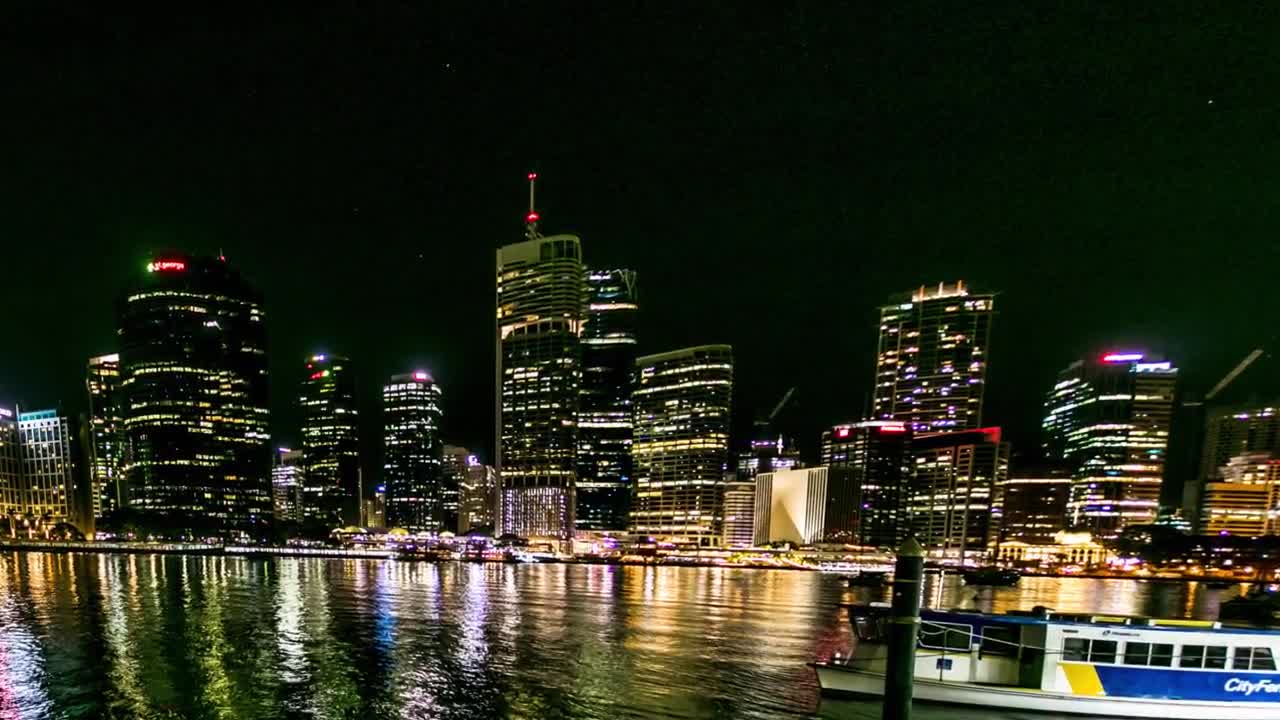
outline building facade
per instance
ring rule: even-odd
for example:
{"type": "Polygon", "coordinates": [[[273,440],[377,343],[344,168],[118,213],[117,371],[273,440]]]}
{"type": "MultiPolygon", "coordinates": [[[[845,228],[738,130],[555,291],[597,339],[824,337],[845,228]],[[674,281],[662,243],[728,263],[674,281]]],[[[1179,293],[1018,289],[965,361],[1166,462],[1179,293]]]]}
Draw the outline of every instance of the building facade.
{"type": "Polygon", "coordinates": [[[414,532],[440,532],[447,530],[444,503],[443,443],[440,436],[442,417],[442,390],[430,375],[422,370],[393,376],[383,389],[384,460],[383,480],[386,490],[386,522],[389,527],[401,527],[414,532]]]}
{"type": "Polygon", "coordinates": [[[475,461],[474,457],[468,448],[445,444],[442,453],[442,465],[443,485],[442,500],[446,522],[446,529],[458,533],[466,532],[461,528],[462,521],[461,516],[462,489],[465,484],[469,461],[475,461]]]}
{"type": "Polygon", "coordinates": [[[1073,528],[1090,531],[1098,539],[1114,538],[1125,526],[1152,523],[1156,520],[1164,472],[1177,372],[1168,361],[1151,360],[1136,352],[1110,352],[1098,357],[1077,361],[1061,372],[1046,401],[1044,427],[1046,456],[1069,467],[1073,477],[1069,514],[1073,528]]]}
{"type": "Polygon", "coordinates": [[[1206,413],[1203,443],[1199,469],[1194,480],[1184,490],[1183,503],[1187,518],[1194,521],[1201,516],[1201,497],[1208,483],[1221,480],[1225,467],[1232,458],[1249,453],[1262,452],[1280,456],[1280,402],[1269,404],[1234,406],[1212,408],[1206,413]]]}
{"type": "Polygon", "coordinates": [[[911,453],[914,466],[907,499],[907,511],[910,530],[931,557],[963,563],[985,559],[994,543],[992,520],[992,502],[995,488],[1008,477],[1010,445],[1001,440],[1001,428],[984,428],[977,430],[916,435],[912,438],[911,453]]]}
{"type": "Polygon", "coordinates": [[[526,220],[526,240],[497,250],[497,467],[501,481],[497,518],[497,533],[569,543],[575,529],[579,399],[582,377],[581,339],[586,293],[580,238],[573,235],[542,236],[537,230],[538,215],[531,207],[526,220]]]}
{"type": "Polygon", "coordinates": [[[1236,535],[1251,537],[1280,534],[1280,462],[1267,452],[1250,452],[1230,458],[1219,470],[1218,477],[1205,485],[1200,522],[1201,533],[1209,535],[1236,535]]]}
{"type": "Polygon", "coordinates": [[[22,491],[22,459],[18,426],[15,409],[0,406],[0,522],[4,522],[8,536],[16,536],[25,510],[25,503],[22,491]]]}
{"type": "Polygon", "coordinates": [[[273,512],[277,522],[286,522],[301,523],[304,519],[306,476],[303,451],[280,448],[275,455],[275,460],[272,471],[272,488],[273,512]]]}
{"type": "Polygon", "coordinates": [[[307,360],[303,369],[300,385],[299,405],[302,413],[302,451],[305,482],[303,486],[303,513],[305,518],[313,518],[331,527],[360,525],[363,492],[361,477],[355,374],[350,358],[331,354],[315,354],[307,360]]]}
{"type": "Polygon", "coordinates": [[[177,525],[208,533],[258,533],[269,523],[272,511],[266,338],[262,296],[221,258],[170,255],[150,261],[141,280],[122,297],[118,309],[123,426],[129,451],[124,473],[129,506],[144,513],[166,515],[177,525]]]}
{"type": "Polygon", "coordinates": [[[636,486],[631,515],[631,529],[634,533],[708,546],[720,544],[723,516],[722,475],[728,459],[730,416],[733,382],[733,355],[729,345],[707,345],[637,358],[636,371],[633,459],[636,486]]]}
{"type": "Polygon", "coordinates": [[[755,479],[754,540],[756,545],[777,542],[787,542],[797,545],[810,545],[823,540],[826,533],[828,501],[828,467],[819,467],[758,474],[755,479]]]}
{"type": "Polygon", "coordinates": [[[838,425],[824,431],[821,440],[821,465],[850,473],[851,505],[847,536],[842,537],[832,536],[831,539],[863,546],[897,548],[907,529],[905,504],[913,467],[910,451],[912,432],[908,423],[893,421],[865,421],[838,425]]]}
{"type": "Polygon", "coordinates": [[[974,429],[981,427],[991,325],[994,311],[994,294],[973,293],[962,281],[951,285],[941,283],[936,287],[923,287],[881,308],[875,382],[872,409],[873,419],[903,421],[916,432],[932,432],[974,429]]]}
{"type": "Polygon", "coordinates": [[[993,523],[999,543],[1019,542],[1035,546],[1052,544],[1056,536],[1068,527],[1068,505],[1072,483],[1071,473],[1066,467],[1044,466],[1019,467],[1015,462],[1006,480],[996,482],[993,512],[993,523]]]}
{"type": "Polygon", "coordinates": [[[725,483],[723,491],[723,510],[724,514],[723,529],[723,546],[731,548],[754,546],[755,537],[755,518],[756,486],[754,480],[747,482],[738,481],[725,483]]]}
{"type": "Polygon", "coordinates": [[[627,526],[631,492],[632,380],[636,355],[638,303],[635,272],[630,269],[588,270],[586,277],[588,302],[581,340],[582,372],[578,417],[576,528],[583,530],[624,530],[627,526]]]}
{"type": "Polygon", "coordinates": [[[18,413],[18,430],[21,462],[19,487],[23,513],[41,529],[49,529],[60,523],[68,523],[79,527],[85,524],[77,500],[75,445],[74,429],[68,418],[54,410],[18,413]]]}
{"type": "Polygon", "coordinates": [[[126,445],[121,409],[120,363],[118,353],[91,357],[88,362],[86,381],[89,403],[88,424],[89,440],[88,444],[91,512],[95,518],[102,518],[126,505],[124,470],[126,459],[126,445]]]}
{"type": "Polygon", "coordinates": [[[474,530],[492,532],[494,528],[494,515],[497,502],[498,484],[497,475],[492,466],[482,464],[477,457],[466,448],[446,445],[444,451],[445,471],[457,489],[457,533],[463,534],[474,530]]]}

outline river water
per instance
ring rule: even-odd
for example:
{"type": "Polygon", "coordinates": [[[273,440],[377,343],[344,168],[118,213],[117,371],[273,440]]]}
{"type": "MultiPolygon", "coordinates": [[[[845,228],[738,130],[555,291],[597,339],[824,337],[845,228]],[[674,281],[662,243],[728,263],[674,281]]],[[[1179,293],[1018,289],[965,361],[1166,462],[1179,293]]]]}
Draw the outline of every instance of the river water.
{"type": "MultiPolygon", "coordinates": [[[[36,718],[408,718],[880,718],[877,703],[821,699],[807,661],[849,649],[850,637],[840,600],[875,599],[881,592],[846,588],[839,577],[797,571],[570,565],[435,564],[372,560],[20,553],[0,553],[0,720],[36,718]]],[[[949,577],[925,585],[928,605],[1002,610],[1043,605],[1062,610],[1212,618],[1222,593],[1194,585],[1116,580],[1024,578],[1019,588],[976,591],[949,577]]],[[[918,706],[917,720],[1020,717],[918,706]]]]}

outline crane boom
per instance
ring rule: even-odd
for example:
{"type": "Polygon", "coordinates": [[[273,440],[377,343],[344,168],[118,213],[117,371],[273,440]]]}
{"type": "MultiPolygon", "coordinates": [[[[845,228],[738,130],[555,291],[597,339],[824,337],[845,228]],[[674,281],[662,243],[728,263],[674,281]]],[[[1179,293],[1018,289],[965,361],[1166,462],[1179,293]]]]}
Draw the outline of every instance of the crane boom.
{"type": "Polygon", "coordinates": [[[794,387],[789,388],[767,417],[767,422],[772,422],[776,416],[791,398],[797,388],[793,386],[794,387]]]}
{"type": "Polygon", "coordinates": [[[1262,347],[1254,350],[1248,355],[1234,368],[1225,376],[1205,395],[1204,400],[1206,402],[1210,400],[1219,393],[1255,361],[1265,353],[1262,347]]]}

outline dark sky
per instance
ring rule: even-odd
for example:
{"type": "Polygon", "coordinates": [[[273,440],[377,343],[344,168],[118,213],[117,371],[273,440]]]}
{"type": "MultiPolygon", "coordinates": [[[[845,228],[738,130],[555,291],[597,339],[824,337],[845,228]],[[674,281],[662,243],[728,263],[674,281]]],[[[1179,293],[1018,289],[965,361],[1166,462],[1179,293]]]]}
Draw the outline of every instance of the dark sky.
{"type": "Polygon", "coordinates": [[[301,358],[314,351],[346,352],[358,361],[370,419],[382,378],[419,365],[432,369],[447,391],[447,436],[487,453],[492,443],[493,248],[521,238],[527,170],[539,171],[543,231],[580,233],[589,265],[635,267],[640,275],[643,351],[728,341],[737,351],[737,427],[798,385],[783,424],[811,449],[823,424],[857,417],[870,386],[877,306],[891,293],[958,277],[999,292],[986,417],[1023,446],[1036,442],[1041,397],[1057,370],[1082,354],[1120,345],[1164,352],[1184,369],[1183,388],[1201,392],[1276,328],[1280,173],[1280,20],[1271,7],[1100,2],[1097,9],[979,7],[961,3],[575,3],[387,3],[333,9],[256,7],[242,14],[157,16],[9,7],[0,28],[4,99],[0,106],[0,258],[6,300],[0,322],[0,400],[80,408],[84,359],[112,349],[115,299],[157,247],[224,253],[267,293],[275,429],[283,443],[296,438],[292,403],[301,358]]]}

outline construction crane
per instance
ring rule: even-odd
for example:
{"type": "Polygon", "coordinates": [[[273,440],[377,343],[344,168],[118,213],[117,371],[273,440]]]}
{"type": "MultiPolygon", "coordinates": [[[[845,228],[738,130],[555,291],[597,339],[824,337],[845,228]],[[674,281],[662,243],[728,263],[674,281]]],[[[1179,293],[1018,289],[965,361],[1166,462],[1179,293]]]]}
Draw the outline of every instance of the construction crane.
{"type": "Polygon", "coordinates": [[[789,388],[767,417],[765,422],[772,423],[775,418],[792,397],[796,391],[796,387],[789,388]]]}

